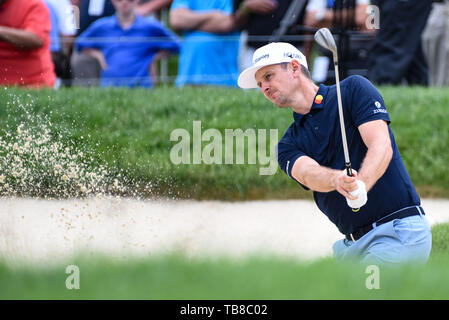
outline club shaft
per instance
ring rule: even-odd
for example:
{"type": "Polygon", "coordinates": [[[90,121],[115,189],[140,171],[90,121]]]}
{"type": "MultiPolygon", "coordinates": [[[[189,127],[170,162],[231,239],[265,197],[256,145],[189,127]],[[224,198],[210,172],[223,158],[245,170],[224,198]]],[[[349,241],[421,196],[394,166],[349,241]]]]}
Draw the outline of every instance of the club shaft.
{"type": "Polygon", "coordinates": [[[348,175],[352,176],[350,161],[347,142],[343,112],[341,94],[338,65],[338,59],[339,58],[334,55],[334,61],[337,92],[338,107],[340,123],[342,139],[343,148],[346,167],[348,174],[348,175]]]}

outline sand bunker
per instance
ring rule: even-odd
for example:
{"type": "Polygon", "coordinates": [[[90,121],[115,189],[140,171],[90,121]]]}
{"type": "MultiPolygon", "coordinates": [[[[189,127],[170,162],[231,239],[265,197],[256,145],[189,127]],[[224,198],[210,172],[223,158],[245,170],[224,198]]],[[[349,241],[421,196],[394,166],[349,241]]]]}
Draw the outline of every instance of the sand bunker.
{"type": "MultiPolygon", "coordinates": [[[[316,207],[313,202],[304,200],[280,201],[255,201],[234,203],[213,201],[162,201],[96,197],[80,200],[44,200],[13,198],[0,198],[0,259],[9,263],[25,262],[36,263],[54,263],[63,261],[70,261],[71,257],[80,253],[92,255],[103,254],[121,259],[132,256],[145,257],[173,251],[180,252],[188,256],[222,256],[239,257],[251,254],[266,254],[292,257],[308,260],[330,255],[333,242],[343,237],[336,228],[316,207]]],[[[423,205],[431,224],[449,221],[449,200],[423,200],[423,205]]]]}

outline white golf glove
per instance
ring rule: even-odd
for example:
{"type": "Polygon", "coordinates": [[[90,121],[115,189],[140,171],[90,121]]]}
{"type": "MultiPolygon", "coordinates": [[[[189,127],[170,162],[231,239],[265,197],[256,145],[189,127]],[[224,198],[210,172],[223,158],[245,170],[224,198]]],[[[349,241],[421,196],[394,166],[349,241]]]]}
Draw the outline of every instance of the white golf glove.
{"type": "Polygon", "coordinates": [[[348,206],[354,209],[357,209],[361,207],[366,204],[367,200],[367,196],[366,187],[364,182],[360,180],[356,180],[358,187],[359,188],[349,193],[353,196],[358,198],[354,200],[351,200],[347,198],[346,199],[348,206]]]}

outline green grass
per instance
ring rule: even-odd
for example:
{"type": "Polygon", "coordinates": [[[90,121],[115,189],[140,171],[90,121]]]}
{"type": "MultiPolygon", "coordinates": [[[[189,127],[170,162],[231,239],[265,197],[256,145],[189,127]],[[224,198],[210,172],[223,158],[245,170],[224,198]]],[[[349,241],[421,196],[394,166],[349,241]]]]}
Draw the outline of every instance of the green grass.
{"type": "Polygon", "coordinates": [[[367,290],[366,281],[373,272],[367,272],[367,266],[345,263],[338,264],[330,259],[324,259],[310,264],[289,259],[252,257],[237,262],[222,258],[217,260],[199,259],[189,259],[177,256],[163,256],[145,260],[131,259],[125,263],[103,258],[80,258],[73,261],[80,271],[80,289],[67,290],[66,279],[71,275],[65,273],[66,265],[61,265],[43,270],[22,269],[13,271],[4,266],[0,268],[0,299],[445,299],[449,298],[449,280],[446,262],[432,262],[424,267],[406,267],[394,268],[380,267],[380,289],[367,290]]]}
{"type": "Polygon", "coordinates": [[[449,253],[449,224],[443,224],[445,223],[441,224],[437,224],[432,227],[432,241],[433,239],[432,248],[432,252],[434,256],[444,255],[445,254],[449,253]]]}
{"type": "MultiPolygon", "coordinates": [[[[0,89],[0,136],[5,143],[13,142],[20,124],[36,138],[44,127],[50,129],[50,145],[57,142],[60,149],[70,148],[68,154],[83,152],[84,156],[76,160],[87,164],[85,168],[94,170],[105,164],[113,177],[120,174],[126,184],[140,195],[159,195],[186,198],[226,200],[311,197],[279,171],[273,176],[260,176],[258,165],[173,165],[169,160],[170,150],[174,144],[170,139],[170,134],[174,129],[183,128],[192,133],[193,121],[201,121],[203,133],[207,128],[215,128],[224,134],[224,129],[278,129],[280,136],[292,121],[291,111],[277,109],[256,92],[216,88],[185,88],[159,87],[154,90],[140,90],[80,88],[55,91],[47,90],[0,89]]],[[[449,224],[433,226],[433,248],[430,262],[424,267],[380,268],[380,290],[368,290],[365,285],[368,275],[364,266],[352,264],[338,264],[329,258],[307,263],[287,258],[273,257],[250,257],[234,260],[228,258],[210,259],[191,259],[175,254],[122,261],[100,256],[80,256],[67,263],[43,267],[25,265],[12,267],[0,261],[0,299],[449,299],[448,257],[449,253],[449,224]],[[66,277],[65,268],[69,263],[80,267],[80,290],[69,290],[65,287],[66,277]]],[[[449,136],[449,93],[444,89],[386,87],[381,90],[389,110],[395,137],[407,168],[421,196],[449,197],[448,146],[449,136]]],[[[63,184],[52,171],[54,163],[41,159],[32,169],[35,175],[43,178],[40,188],[20,189],[20,195],[48,195],[63,184]]],[[[4,182],[11,181],[18,187],[22,177],[13,175],[4,162],[0,162],[4,182]]],[[[14,154],[26,165],[30,163],[15,150],[14,154]]],[[[5,158],[7,150],[0,150],[0,160],[5,158]]],[[[62,161],[66,153],[55,160],[62,161]]]]}
{"type": "Polygon", "coordinates": [[[193,299],[372,299],[449,299],[449,272],[447,267],[449,254],[447,242],[449,235],[449,223],[433,227],[433,250],[428,264],[424,266],[379,267],[379,289],[368,289],[366,283],[372,283],[369,277],[374,275],[365,265],[353,263],[337,263],[330,257],[311,262],[303,262],[289,258],[256,256],[237,259],[221,258],[188,258],[174,254],[152,257],[143,259],[131,258],[119,261],[104,257],[92,256],[82,256],[67,262],[45,267],[28,266],[12,267],[0,262],[0,299],[193,299]],[[74,273],[66,274],[65,271],[68,264],[79,267],[79,289],[67,290],[66,279],[74,273]]]}
{"type": "MultiPolygon", "coordinates": [[[[12,139],[18,125],[23,123],[27,127],[38,127],[44,123],[49,126],[53,140],[83,151],[93,166],[105,164],[113,174],[121,173],[126,183],[144,195],[158,195],[183,198],[237,200],[279,198],[310,198],[312,193],[304,191],[279,169],[274,175],[263,176],[259,174],[260,164],[192,165],[180,164],[175,166],[170,160],[170,151],[177,141],[170,141],[170,133],[177,128],[186,129],[192,137],[193,121],[201,121],[203,134],[207,128],[216,128],[224,137],[225,129],[277,129],[280,137],[292,121],[291,110],[278,110],[258,92],[206,87],[180,89],[162,86],[152,90],[142,90],[83,88],[62,89],[57,91],[47,90],[28,90],[13,88],[0,90],[0,136],[7,141],[12,139]],[[151,188],[143,189],[150,184],[151,188]]],[[[448,143],[449,139],[449,107],[449,93],[446,89],[411,87],[385,87],[380,89],[388,108],[392,122],[391,126],[408,171],[422,197],[449,197],[448,143]]],[[[57,182],[50,179],[45,185],[50,186],[57,182]]]]}
{"type": "Polygon", "coordinates": [[[38,272],[29,269],[17,271],[12,271],[4,267],[0,269],[1,299],[410,299],[449,299],[449,280],[447,266],[440,264],[430,264],[426,267],[405,267],[398,269],[380,268],[380,290],[367,290],[366,283],[368,276],[366,265],[337,264],[329,259],[307,264],[293,260],[274,258],[247,258],[243,261],[234,262],[224,259],[216,260],[189,260],[175,256],[166,256],[144,261],[113,262],[109,259],[81,259],[73,261],[80,269],[80,290],[67,290],[65,283],[68,276],[65,272],[66,266],[55,267],[38,272]]]}

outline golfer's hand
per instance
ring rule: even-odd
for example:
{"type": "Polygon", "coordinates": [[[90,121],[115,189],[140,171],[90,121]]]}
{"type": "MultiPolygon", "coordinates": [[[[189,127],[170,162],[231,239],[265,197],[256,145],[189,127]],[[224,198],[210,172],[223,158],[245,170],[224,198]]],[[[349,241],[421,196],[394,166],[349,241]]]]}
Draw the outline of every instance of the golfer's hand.
{"type": "Polygon", "coordinates": [[[100,52],[96,58],[100,65],[102,70],[106,70],[108,69],[108,65],[104,56],[102,52],[100,52]]]}
{"type": "Polygon", "coordinates": [[[361,180],[356,179],[356,181],[358,185],[358,189],[356,191],[352,192],[351,191],[351,195],[357,197],[356,200],[351,200],[347,198],[346,199],[348,206],[352,208],[354,212],[358,212],[358,210],[354,210],[354,209],[358,209],[366,204],[367,200],[367,196],[366,187],[365,183],[361,180]]]}
{"type": "Polygon", "coordinates": [[[106,60],[102,52],[98,49],[89,48],[85,48],[82,52],[96,59],[100,66],[102,70],[106,70],[108,67],[106,60]]]}
{"type": "Polygon", "coordinates": [[[353,176],[351,177],[347,175],[347,173],[346,169],[340,172],[334,179],[335,189],[346,198],[350,200],[354,200],[358,198],[351,195],[350,192],[355,191],[358,187],[358,185],[356,181],[357,176],[357,172],[353,168],[352,170],[353,176]]]}

